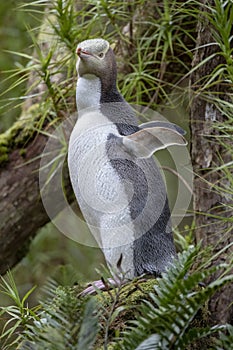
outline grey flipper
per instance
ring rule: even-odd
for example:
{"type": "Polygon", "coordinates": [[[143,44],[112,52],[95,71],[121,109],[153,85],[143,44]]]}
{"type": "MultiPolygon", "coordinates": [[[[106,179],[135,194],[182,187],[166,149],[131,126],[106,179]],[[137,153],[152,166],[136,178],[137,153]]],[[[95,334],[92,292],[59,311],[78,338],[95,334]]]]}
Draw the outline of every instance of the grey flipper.
{"type": "Polygon", "coordinates": [[[184,146],[187,145],[187,142],[180,132],[177,132],[176,129],[170,128],[163,126],[150,127],[144,128],[130,135],[122,137],[121,141],[124,147],[133,155],[138,158],[148,158],[152,156],[154,152],[168,147],[172,145],[180,145],[184,146]]]}
{"type": "Polygon", "coordinates": [[[168,129],[170,129],[176,131],[182,135],[185,135],[186,133],[186,131],[179,126],[173,123],[161,121],[153,121],[149,122],[146,122],[142,124],[139,125],[140,130],[141,129],[157,127],[164,127],[168,129]]]}

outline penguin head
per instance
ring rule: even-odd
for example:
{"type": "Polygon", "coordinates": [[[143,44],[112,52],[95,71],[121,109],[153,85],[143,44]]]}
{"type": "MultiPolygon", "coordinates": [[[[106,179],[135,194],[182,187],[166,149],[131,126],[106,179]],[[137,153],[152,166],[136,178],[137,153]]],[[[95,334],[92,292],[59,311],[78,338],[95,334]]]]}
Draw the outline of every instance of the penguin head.
{"type": "Polygon", "coordinates": [[[116,69],[117,71],[115,57],[112,49],[110,46],[109,42],[103,39],[99,38],[95,39],[86,40],[78,44],[76,52],[79,57],[77,64],[77,71],[79,76],[81,77],[88,74],[94,75],[98,77],[102,80],[110,80],[115,82],[116,78],[116,69]]]}

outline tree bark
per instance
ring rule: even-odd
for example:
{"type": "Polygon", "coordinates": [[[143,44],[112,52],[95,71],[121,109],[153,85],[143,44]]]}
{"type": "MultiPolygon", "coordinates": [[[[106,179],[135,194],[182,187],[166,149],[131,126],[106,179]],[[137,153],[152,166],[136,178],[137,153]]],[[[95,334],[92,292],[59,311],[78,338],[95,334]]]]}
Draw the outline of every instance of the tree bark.
{"type": "Polygon", "coordinates": [[[1,205],[0,210],[0,245],[1,249],[0,260],[0,274],[5,273],[7,269],[15,265],[25,254],[25,246],[29,239],[34,236],[38,228],[46,224],[49,220],[43,208],[39,193],[38,177],[39,159],[36,160],[24,166],[25,162],[41,154],[47,138],[42,135],[37,135],[36,139],[29,144],[26,150],[26,157],[20,156],[20,149],[13,150],[9,155],[8,161],[0,172],[0,201],[1,205]]]}
{"type": "MultiPolygon", "coordinates": [[[[22,149],[21,144],[9,151],[7,162],[3,162],[0,166],[0,204],[0,273],[3,274],[10,268],[14,266],[27,253],[27,249],[30,241],[35,235],[39,228],[43,226],[52,219],[48,216],[42,202],[39,183],[39,173],[41,157],[48,138],[48,137],[39,132],[27,137],[28,145],[22,149]]],[[[67,197],[70,198],[73,194],[68,177],[68,172],[67,170],[63,178],[67,197]]],[[[56,215],[63,209],[63,203],[55,203],[55,205],[53,200],[53,214],[56,215]]],[[[57,181],[54,186],[50,183],[50,189],[49,196],[53,197],[57,190],[57,181]]],[[[15,132],[17,132],[17,127],[13,126],[15,132]]],[[[47,132],[53,130],[51,127],[47,132]]]]}
{"type": "MultiPolygon", "coordinates": [[[[207,96],[216,95],[221,99],[228,100],[229,87],[220,82],[213,87],[212,90],[205,91],[205,97],[198,89],[198,84],[202,78],[212,74],[214,69],[223,61],[222,56],[217,55],[202,65],[200,65],[204,60],[220,49],[215,45],[207,45],[214,41],[210,23],[201,16],[197,28],[198,36],[196,45],[197,49],[193,59],[193,67],[201,66],[193,72],[191,78],[191,84],[193,91],[193,97],[191,107],[192,158],[195,177],[194,180],[194,207],[196,230],[196,241],[202,240],[203,247],[212,246],[213,250],[213,255],[232,242],[232,237],[233,231],[231,218],[233,215],[231,196],[227,195],[216,190],[214,186],[225,182],[225,186],[231,186],[228,183],[221,170],[213,170],[232,160],[231,156],[227,150],[216,138],[220,133],[216,126],[217,123],[223,123],[226,118],[212,102],[207,96]]],[[[231,322],[233,317],[233,310],[228,306],[232,303],[233,285],[227,285],[221,292],[216,294],[210,302],[210,310],[212,314],[213,321],[221,323],[231,322]]],[[[211,264],[218,264],[226,261],[232,252],[232,247],[222,253],[213,260],[211,264]]],[[[232,141],[227,141],[230,147],[232,148],[232,141]]],[[[204,6],[207,1],[203,1],[204,6]]]]}

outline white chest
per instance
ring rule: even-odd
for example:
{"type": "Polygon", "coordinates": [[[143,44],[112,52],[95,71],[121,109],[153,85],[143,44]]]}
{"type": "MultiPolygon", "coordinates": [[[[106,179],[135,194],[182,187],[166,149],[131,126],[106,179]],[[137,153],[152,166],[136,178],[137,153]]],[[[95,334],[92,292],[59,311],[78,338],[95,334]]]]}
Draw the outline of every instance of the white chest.
{"type": "Polygon", "coordinates": [[[109,134],[119,135],[116,125],[100,112],[100,80],[89,76],[88,78],[79,78],[77,86],[77,105],[79,114],[78,119],[70,137],[68,155],[68,163],[71,181],[78,202],[84,216],[93,234],[103,250],[107,261],[115,267],[120,256],[124,252],[124,258],[123,265],[125,269],[133,271],[132,260],[133,262],[133,254],[131,244],[134,238],[134,233],[130,215],[129,202],[129,190],[127,194],[124,186],[130,187],[119,176],[115,169],[112,167],[107,148],[109,134]]]}

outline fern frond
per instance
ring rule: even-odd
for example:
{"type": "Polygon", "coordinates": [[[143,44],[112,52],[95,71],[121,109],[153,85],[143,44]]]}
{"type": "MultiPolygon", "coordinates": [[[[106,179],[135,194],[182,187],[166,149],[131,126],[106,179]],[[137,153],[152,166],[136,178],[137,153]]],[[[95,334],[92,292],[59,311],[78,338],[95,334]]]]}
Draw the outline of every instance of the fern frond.
{"type": "Polygon", "coordinates": [[[233,348],[233,326],[229,324],[226,327],[226,332],[221,332],[220,335],[219,340],[218,338],[217,343],[215,349],[216,350],[220,350],[225,349],[232,350],[233,348]]]}
{"type": "Polygon", "coordinates": [[[76,346],[76,350],[91,349],[95,341],[96,336],[99,328],[98,325],[98,321],[95,311],[96,313],[96,303],[95,303],[93,298],[88,301],[88,302],[84,311],[84,314],[79,334],[77,348],[76,346]]]}
{"type": "Polygon", "coordinates": [[[24,333],[25,341],[22,346],[28,347],[34,350],[40,350],[44,349],[55,350],[74,349],[72,350],[92,349],[95,342],[98,329],[97,307],[94,299],[82,300],[77,298],[77,296],[73,288],[59,286],[53,281],[49,281],[49,284],[47,288],[49,291],[49,299],[45,302],[42,303],[43,310],[40,314],[39,319],[30,326],[28,331],[24,333]]]}
{"type": "Polygon", "coordinates": [[[214,293],[225,285],[233,281],[233,275],[224,276],[204,287],[198,286],[211,276],[218,270],[222,270],[227,268],[226,264],[217,266],[204,270],[196,270],[190,274],[189,270],[198,257],[200,260],[200,246],[197,247],[191,247],[179,255],[178,259],[170,269],[158,280],[158,284],[154,288],[155,292],[150,294],[151,301],[145,300],[141,310],[141,316],[137,321],[131,322],[133,324],[125,335],[122,349],[126,350],[135,349],[159,349],[163,350],[172,348],[184,350],[191,344],[203,337],[203,338],[219,331],[226,326],[216,327],[208,327],[208,322],[204,322],[201,326],[197,327],[193,323],[194,319],[214,293]]]}

